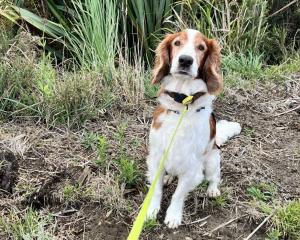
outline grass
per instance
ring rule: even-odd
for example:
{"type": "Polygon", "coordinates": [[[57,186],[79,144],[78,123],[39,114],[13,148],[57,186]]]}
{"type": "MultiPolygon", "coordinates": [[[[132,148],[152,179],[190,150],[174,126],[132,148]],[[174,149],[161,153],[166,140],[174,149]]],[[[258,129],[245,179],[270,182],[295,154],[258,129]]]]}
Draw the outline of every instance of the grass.
{"type": "Polygon", "coordinates": [[[78,0],[74,0],[72,3],[74,14],[71,19],[72,23],[72,31],[68,32],[67,37],[68,46],[70,50],[79,63],[79,66],[85,69],[101,71],[106,76],[106,80],[110,80],[108,77],[114,69],[114,60],[117,54],[118,40],[118,33],[117,29],[119,24],[119,14],[117,8],[117,2],[110,0],[101,1],[93,0],[86,0],[82,1],[78,0]]]}
{"type": "Polygon", "coordinates": [[[222,188],[221,191],[221,195],[211,199],[211,202],[213,206],[222,208],[226,206],[229,202],[230,198],[230,190],[228,189],[222,188]]]}
{"type": "Polygon", "coordinates": [[[127,158],[121,158],[118,164],[119,166],[119,178],[120,182],[124,183],[128,188],[135,186],[138,182],[140,178],[140,173],[138,169],[137,165],[135,161],[127,158]]]}
{"type": "Polygon", "coordinates": [[[86,73],[82,72],[76,73],[64,73],[58,77],[50,62],[44,59],[36,66],[33,62],[18,57],[10,62],[12,64],[0,63],[0,93],[1,99],[0,104],[2,111],[2,115],[7,116],[33,116],[38,119],[43,119],[50,125],[57,123],[66,123],[70,126],[82,123],[87,119],[101,115],[101,110],[111,106],[115,98],[111,96],[110,87],[103,87],[100,75],[95,73],[86,73]]]}
{"type": "Polygon", "coordinates": [[[0,216],[0,230],[8,237],[12,239],[22,239],[26,240],[33,239],[42,240],[53,239],[53,233],[51,229],[55,226],[53,226],[48,229],[48,225],[52,222],[51,218],[34,211],[30,208],[23,213],[16,213],[15,211],[11,210],[9,214],[5,216],[0,216]]]}
{"type": "Polygon", "coordinates": [[[66,202],[75,202],[77,201],[89,199],[90,200],[93,196],[93,192],[91,188],[84,186],[78,186],[67,183],[63,188],[62,191],[63,197],[66,202]]]}
{"type": "Polygon", "coordinates": [[[193,1],[179,1],[179,4],[183,4],[183,8],[177,16],[178,21],[181,28],[191,27],[192,28],[198,29],[210,38],[217,38],[221,43],[227,56],[230,52],[238,53],[245,53],[250,49],[257,55],[264,50],[264,47],[270,35],[267,19],[268,12],[267,1],[265,0],[247,0],[240,2],[232,2],[212,0],[207,0],[203,1],[199,0],[193,1]]]}
{"type": "Polygon", "coordinates": [[[98,157],[96,161],[96,164],[102,166],[107,162],[107,149],[108,147],[107,138],[103,135],[99,136],[98,138],[97,155],[98,157]]]}
{"type": "Polygon", "coordinates": [[[272,240],[286,239],[295,240],[299,240],[300,238],[300,201],[298,200],[294,200],[276,209],[275,213],[271,220],[272,224],[267,233],[267,239],[272,240]]]}
{"type": "Polygon", "coordinates": [[[96,148],[98,139],[99,138],[98,134],[91,132],[85,132],[83,135],[83,137],[81,141],[81,142],[83,146],[86,150],[91,150],[96,148]]]}
{"type": "Polygon", "coordinates": [[[147,231],[151,231],[154,230],[158,225],[159,227],[159,224],[157,220],[155,219],[147,219],[144,224],[143,229],[147,231]]]}

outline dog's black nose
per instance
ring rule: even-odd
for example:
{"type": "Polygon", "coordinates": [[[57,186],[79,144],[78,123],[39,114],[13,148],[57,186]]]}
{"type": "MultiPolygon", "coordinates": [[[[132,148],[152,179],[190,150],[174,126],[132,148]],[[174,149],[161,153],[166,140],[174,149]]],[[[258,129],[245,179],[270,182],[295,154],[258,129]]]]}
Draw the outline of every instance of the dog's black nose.
{"type": "Polygon", "coordinates": [[[193,63],[193,58],[187,55],[181,55],[179,58],[179,64],[180,66],[185,68],[191,66],[193,63]]]}

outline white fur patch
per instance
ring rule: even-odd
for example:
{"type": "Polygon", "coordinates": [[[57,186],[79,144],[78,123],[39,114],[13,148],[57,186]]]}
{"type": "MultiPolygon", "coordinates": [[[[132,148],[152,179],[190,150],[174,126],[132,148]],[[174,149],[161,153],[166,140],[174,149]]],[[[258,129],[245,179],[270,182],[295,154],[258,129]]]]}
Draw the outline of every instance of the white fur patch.
{"type": "MultiPolygon", "coordinates": [[[[169,228],[177,228],[181,223],[185,197],[191,191],[206,178],[209,182],[208,195],[213,196],[220,194],[218,187],[220,180],[220,151],[217,149],[212,149],[213,143],[210,139],[210,126],[209,121],[212,111],[212,102],[215,97],[207,93],[195,101],[189,108],[181,125],[177,133],[167,159],[165,163],[164,168],[169,174],[178,177],[178,186],[172,198],[171,203],[167,211],[165,222],[169,228]],[[205,108],[198,112],[195,111],[201,107],[205,108]]],[[[151,127],[149,145],[149,154],[147,160],[149,181],[152,182],[159,165],[162,156],[167,147],[171,137],[179,119],[180,115],[173,112],[169,112],[158,116],[161,123],[161,127],[157,129],[151,127]]],[[[163,81],[163,88],[169,91],[174,91],[190,95],[200,91],[207,92],[207,88],[205,82],[200,79],[177,79],[173,77],[166,77],[163,81]]],[[[154,191],[154,196],[152,200],[147,214],[148,218],[155,218],[160,208],[160,204],[162,196],[162,191],[164,172],[161,177],[154,191]]],[[[168,109],[182,111],[184,106],[176,102],[166,94],[162,94],[158,99],[162,106],[168,109]]]]}
{"type": "Polygon", "coordinates": [[[227,141],[234,136],[239,135],[241,132],[241,126],[239,123],[235,122],[230,122],[226,120],[221,120],[217,122],[216,127],[216,142],[218,146],[220,146],[224,144],[227,141]]]}

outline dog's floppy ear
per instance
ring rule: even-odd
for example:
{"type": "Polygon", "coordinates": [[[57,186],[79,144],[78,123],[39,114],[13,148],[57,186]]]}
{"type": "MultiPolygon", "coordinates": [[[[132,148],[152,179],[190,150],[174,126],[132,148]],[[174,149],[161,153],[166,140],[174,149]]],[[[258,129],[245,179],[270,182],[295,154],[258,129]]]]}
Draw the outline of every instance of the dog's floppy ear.
{"type": "Polygon", "coordinates": [[[206,39],[205,41],[208,48],[206,56],[206,59],[202,70],[202,74],[203,80],[205,80],[207,85],[208,91],[211,94],[215,95],[219,94],[222,90],[223,86],[223,80],[222,76],[220,72],[221,50],[219,44],[216,40],[212,39],[206,39]]]}
{"type": "Polygon", "coordinates": [[[153,69],[153,73],[152,84],[155,84],[161,81],[163,77],[164,77],[169,74],[171,61],[170,57],[171,45],[172,42],[177,35],[175,34],[168,34],[158,46],[155,52],[156,53],[155,60],[154,68],[153,69]]]}

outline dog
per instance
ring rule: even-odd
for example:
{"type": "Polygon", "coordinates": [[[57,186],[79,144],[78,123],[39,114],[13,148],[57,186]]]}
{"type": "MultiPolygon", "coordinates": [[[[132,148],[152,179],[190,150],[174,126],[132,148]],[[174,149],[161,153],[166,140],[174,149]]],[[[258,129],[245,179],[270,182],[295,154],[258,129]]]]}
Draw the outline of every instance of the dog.
{"type": "Polygon", "coordinates": [[[149,138],[149,153],[147,159],[148,172],[147,176],[150,183],[154,180],[162,156],[165,151],[179,119],[181,113],[186,106],[182,104],[182,100],[189,95],[193,96],[192,103],[188,104],[188,109],[182,123],[179,128],[168,156],[164,164],[164,170],[157,183],[154,192],[147,214],[148,219],[156,218],[160,208],[163,186],[163,180],[166,173],[178,177],[178,185],[172,197],[170,205],[167,210],[164,222],[169,228],[176,228],[181,224],[184,205],[184,201],[188,193],[194,189],[205,179],[209,182],[207,193],[208,197],[215,197],[220,195],[219,185],[220,181],[220,146],[230,138],[240,133],[242,127],[237,123],[224,120],[217,123],[213,114],[213,99],[222,91],[223,81],[220,71],[220,48],[218,42],[213,39],[209,39],[197,30],[188,29],[177,33],[167,35],[160,43],[157,48],[152,83],[161,85],[158,95],[159,104],[154,111],[149,138]]]}

